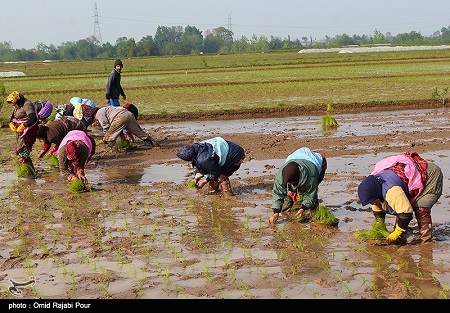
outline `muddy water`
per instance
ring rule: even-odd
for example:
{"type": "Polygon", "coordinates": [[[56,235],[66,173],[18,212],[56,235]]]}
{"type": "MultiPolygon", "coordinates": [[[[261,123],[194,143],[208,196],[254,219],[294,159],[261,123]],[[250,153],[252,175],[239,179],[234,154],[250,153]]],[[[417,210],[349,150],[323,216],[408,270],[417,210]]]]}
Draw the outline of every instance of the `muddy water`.
{"type": "MultiPolygon", "coordinates": [[[[105,230],[101,240],[106,248],[93,254],[90,238],[96,229],[87,234],[77,229],[80,235],[69,242],[56,240],[51,246],[51,259],[40,251],[38,246],[23,260],[11,257],[24,239],[16,235],[15,222],[8,214],[9,222],[0,224],[0,298],[11,297],[7,292],[9,278],[25,279],[32,274],[39,277],[36,294],[27,290],[26,297],[67,298],[283,298],[448,298],[450,294],[450,229],[449,194],[450,161],[447,150],[428,151],[420,154],[439,165],[444,173],[444,193],[432,211],[435,240],[427,245],[411,244],[418,231],[414,220],[410,223],[409,244],[404,246],[386,246],[354,239],[354,231],[370,229],[373,218],[371,211],[357,203],[356,188],[361,179],[371,172],[375,163],[391,153],[373,153],[376,147],[360,142],[347,146],[348,154],[328,158],[327,176],[318,190],[321,200],[339,220],[338,228],[323,228],[305,223],[295,223],[287,215],[272,229],[267,226],[271,201],[270,195],[274,175],[285,159],[251,159],[246,161],[232,178],[235,199],[229,202],[220,198],[205,197],[198,191],[181,188],[188,178],[185,174],[191,171],[187,164],[175,158],[138,167],[114,168],[99,165],[89,167],[86,172],[98,195],[114,184],[136,186],[139,191],[119,203],[121,195],[109,194],[114,201],[100,200],[104,205],[103,212],[93,219],[96,226],[105,230]],[[139,254],[133,241],[142,236],[147,239],[142,245],[149,252],[139,254]],[[367,149],[365,154],[352,154],[355,149],[367,149]]],[[[151,123],[143,128],[158,128],[160,133],[188,133],[203,137],[241,133],[287,134],[301,138],[325,136],[338,138],[379,134],[407,134],[418,131],[431,133],[427,140],[436,140],[432,134],[433,127],[450,128],[450,121],[444,109],[434,110],[388,112],[396,122],[383,118],[387,112],[366,113],[363,118],[349,114],[337,115],[337,121],[343,121],[337,130],[324,134],[315,117],[278,118],[220,121],[151,123]]],[[[13,213],[16,205],[9,192],[18,182],[16,175],[7,166],[0,166],[1,197],[3,204],[13,213]]],[[[55,174],[46,167],[36,181],[23,183],[36,193],[43,192],[55,174]]],[[[63,232],[67,227],[61,218],[64,210],[58,208],[52,213],[54,221],[45,220],[46,232],[63,232]]],[[[387,216],[388,229],[393,228],[394,218],[387,216]]],[[[396,143],[392,148],[400,152],[403,148],[396,143]]]]}

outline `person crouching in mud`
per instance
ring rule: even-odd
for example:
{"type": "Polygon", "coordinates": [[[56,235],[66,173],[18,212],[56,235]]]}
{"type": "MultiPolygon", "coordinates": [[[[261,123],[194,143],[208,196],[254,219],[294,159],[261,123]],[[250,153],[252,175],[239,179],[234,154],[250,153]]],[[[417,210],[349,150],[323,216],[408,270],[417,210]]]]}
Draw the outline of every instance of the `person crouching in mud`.
{"type": "Polygon", "coordinates": [[[277,221],[281,212],[290,210],[295,202],[299,201],[299,195],[302,195],[301,203],[301,207],[296,214],[296,218],[300,218],[312,210],[316,210],[319,204],[318,193],[318,187],[324,177],[327,167],[327,161],[324,155],[305,147],[302,147],[291,154],[286,158],[285,162],[279,170],[276,175],[272,191],[272,206],[273,214],[269,219],[269,225],[274,225],[277,221]]]}
{"type": "Polygon", "coordinates": [[[195,176],[194,180],[198,189],[202,188],[208,183],[208,193],[213,194],[220,190],[222,191],[223,195],[228,197],[234,195],[231,188],[229,177],[239,169],[245,158],[245,153],[243,148],[237,144],[219,137],[215,137],[192,145],[187,145],[181,148],[177,153],[177,157],[185,161],[189,161],[195,169],[195,176]]]}

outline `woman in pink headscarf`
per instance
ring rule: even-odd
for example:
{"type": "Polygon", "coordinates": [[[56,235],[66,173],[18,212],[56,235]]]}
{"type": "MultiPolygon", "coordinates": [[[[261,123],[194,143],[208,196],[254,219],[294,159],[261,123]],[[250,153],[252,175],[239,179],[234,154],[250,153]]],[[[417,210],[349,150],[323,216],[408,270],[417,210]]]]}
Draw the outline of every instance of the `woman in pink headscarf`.
{"type": "Polygon", "coordinates": [[[76,179],[81,179],[86,185],[88,182],[84,170],[86,165],[95,153],[95,146],[96,146],[94,138],[88,135],[84,131],[76,130],[71,130],[64,138],[60,145],[57,153],[59,162],[59,168],[62,175],[66,176],[69,182],[70,182],[76,179]]]}

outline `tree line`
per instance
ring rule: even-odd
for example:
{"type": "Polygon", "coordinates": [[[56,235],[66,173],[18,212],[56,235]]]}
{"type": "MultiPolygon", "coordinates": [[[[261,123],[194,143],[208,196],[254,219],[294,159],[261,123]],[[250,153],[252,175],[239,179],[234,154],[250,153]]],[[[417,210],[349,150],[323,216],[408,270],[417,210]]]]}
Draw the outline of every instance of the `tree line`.
{"type": "Polygon", "coordinates": [[[0,42],[0,61],[5,62],[23,61],[92,59],[136,57],[174,55],[209,54],[215,53],[226,54],[235,53],[266,52],[279,50],[336,47],[355,45],[377,45],[381,44],[404,45],[441,45],[450,44],[450,26],[437,31],[430,36],[423,36],[420,32],[414,31],[393,36],[389,33],[384,34],[377,30],[371,35],[353,35],[341,34],[334,37],[326,37],[321,40],[314,40],[310,37],[303,37],[292,40],[289,35],[287,38],[260,36],[253,35],[250,39],[245,36],[237,39],[233,38],[233,32],[223,27],[205,31],[205,35],[195,26],[176,26],[168,27],[159,25],[154,36],[147,35],[137,42],[133,38],[119,37],[114,45],[108,42],[101,44],[98,39],[93,35],[85,39],[69,42],[65,42],[58,46],[40,43],[33,49],[13,49],[11,42],[0,42]]]}

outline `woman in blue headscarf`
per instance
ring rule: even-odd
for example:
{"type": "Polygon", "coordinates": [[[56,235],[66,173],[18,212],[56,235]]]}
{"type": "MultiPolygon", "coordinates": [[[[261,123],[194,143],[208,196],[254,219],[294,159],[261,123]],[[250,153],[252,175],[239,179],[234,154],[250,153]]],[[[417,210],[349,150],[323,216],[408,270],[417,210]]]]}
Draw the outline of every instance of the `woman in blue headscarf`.
{"type": "Polygon", "coordinates": [[[197,188],[201,188],[209,182],[208,193],[214,193],[220,189],[225,196],[233,196],[229,178],[231,175],[239,169],[245,158],[245,153],[243,148],[237,144],[226,140],[221,137],[216,137],[191,145],[187,145],[181,148],[177,153],[177,157],[185,161],[189,161],[195,169],[195,176],[194,180],[197,188]]]}

